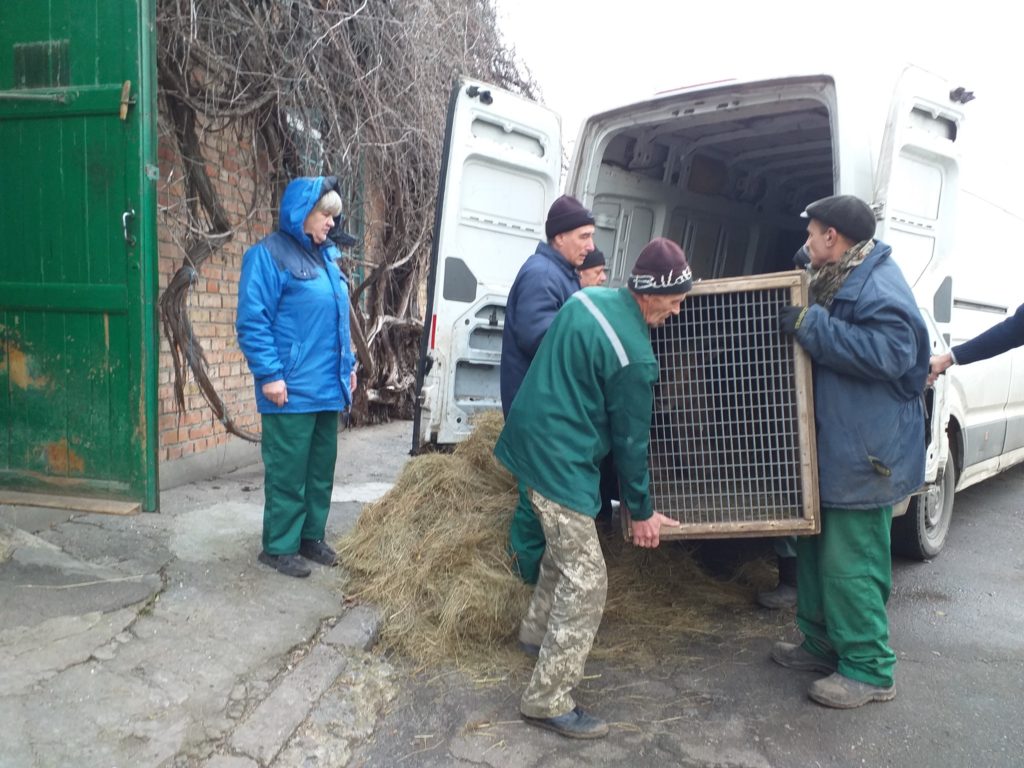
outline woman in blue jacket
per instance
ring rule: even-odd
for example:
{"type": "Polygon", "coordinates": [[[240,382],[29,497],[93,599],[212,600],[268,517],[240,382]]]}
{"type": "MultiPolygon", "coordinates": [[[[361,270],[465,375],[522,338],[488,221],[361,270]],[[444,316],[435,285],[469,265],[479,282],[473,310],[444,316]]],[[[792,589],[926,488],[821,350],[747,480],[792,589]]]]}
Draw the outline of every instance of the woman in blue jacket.
{"type": "Polygon", "coordinates": [[[254,378],[257,406],[262,422],[262,456],[265,468],[265,501],[261,561],[288,576],[305,577],[311,573],[303,558],[328,566],[336,564],[336,553],[324,541],[337,453],[338,414],[349,406],[356,387],[355,362],[350,343],[348,282],[336,263],[341,255],[335,243],[349,245],[356,241],[341,230],[341,201],[336,177],[297,178],[288,184],[281,202],[279,229],[246,251],[241,273],[236,327],[241,348],[254,378]]]}

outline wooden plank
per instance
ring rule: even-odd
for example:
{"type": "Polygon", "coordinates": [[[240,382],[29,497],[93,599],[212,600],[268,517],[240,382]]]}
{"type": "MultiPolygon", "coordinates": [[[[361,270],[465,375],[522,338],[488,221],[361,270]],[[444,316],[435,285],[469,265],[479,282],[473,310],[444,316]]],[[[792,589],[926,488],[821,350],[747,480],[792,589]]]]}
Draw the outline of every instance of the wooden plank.
{"type": "MultiPolygon", "coordinates": [[[[820,519],[815,515],[811,518],[802,518],[784,522],[780,521],[762,522],[739,521],[731,523],[708,523],[684,524],[677,528],[661,527],[660,532],[660,540],[739,538],[755,538],[800,535],[814,535],[820,533],[820,519]]],[[[625,540],[632,540],[632,521],[625,506],[620,506],[620,517],[625,540]]]]}
{"type": "Polygon", "coordinates": [[[34,506],[94,513],[126,516],[138,514],[140,507],[138,503],[86,497],[65,496],[52,494],[19,492],[0,489],[0,504],[22,506],[34,506]]]}
{"type": "Polygon", "coordinates": [[[742,292],[772,288],[792,288],[796,291],[800,291],[804,278],[803,273],[794,271],[785,272],[762,275],[721,278],[696,282],[690,292],[692,296],[742,292]]]}

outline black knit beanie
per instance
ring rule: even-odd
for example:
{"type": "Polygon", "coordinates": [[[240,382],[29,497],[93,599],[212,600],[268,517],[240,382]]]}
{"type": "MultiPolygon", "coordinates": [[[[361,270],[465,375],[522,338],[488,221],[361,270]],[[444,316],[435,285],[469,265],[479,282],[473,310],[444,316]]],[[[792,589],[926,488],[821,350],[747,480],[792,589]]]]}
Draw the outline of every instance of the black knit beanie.
{"type": "Polygon", "coordinates": [[[587,254],[583,262],[577,269],[581,271],[596,267],[606,265],[606,260],[602,251],[595,249],[587,254]]]}
{"type": "Polygon", "coordinates": [[[549,210],[545,227],[546,236],[549,241],[559,234],[587,225],[595,225],[594,216],[576,199],[567,195],[563,195],[554,201],[549,210]]]}
{"type": "Polygon", "coordinates": [[[646,245],[639,255],[628,280],[628,286],[634,293],[671,295],[686,293],[692,288],[692,273],[682,249],[677,243],[665,238],[655,238],[646,245]]]}

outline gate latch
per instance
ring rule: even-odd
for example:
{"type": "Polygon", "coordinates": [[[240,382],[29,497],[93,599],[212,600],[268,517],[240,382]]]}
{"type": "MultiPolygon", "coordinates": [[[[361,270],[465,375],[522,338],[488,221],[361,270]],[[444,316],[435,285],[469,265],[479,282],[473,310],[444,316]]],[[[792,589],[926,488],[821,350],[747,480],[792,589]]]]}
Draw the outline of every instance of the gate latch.
{"type": "Polygon", "coordinates": [[[122,213],[122,223],[124,239],[126,243],[129,247],[135,246],[136,242],[136,238],[131,234],[129,232],[129,221],[134,219],[136,214],[133,208],[122,213]]]}
{"type": "Polygon", "coordinates": [[[131,81],[127,80],[122,84],[119,106],[119,119],[124,122],[127,118],[128,108],[136,103],[135,98],[131,97],[131,81]]]}

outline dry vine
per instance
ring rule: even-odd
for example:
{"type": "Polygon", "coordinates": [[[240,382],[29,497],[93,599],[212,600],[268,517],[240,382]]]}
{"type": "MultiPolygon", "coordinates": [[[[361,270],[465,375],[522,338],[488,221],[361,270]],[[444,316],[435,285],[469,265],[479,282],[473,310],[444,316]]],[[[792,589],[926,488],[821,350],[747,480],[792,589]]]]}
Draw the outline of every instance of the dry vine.
{"type": "MultiPolygon", "coordinates": [[[[491,0],[158,0],[158,74],[163,118],[171,123],[186,180],[184,261],[160,298],[161,320],[172,351],[178,408],[184,410],[184,385],[189,370],[215,413],[229,431],[248,439],[259,439],[234,425],[210,378],[200,339],[194,337],[188,313],[188,294],[205,262],[247,225],[244,220],[231,220],[208,177],[207,165],[217,159],[204,156],[197,135],[197,122],[251,138],[252,162],[260,171],[253,201],[277,201],[287,180],[298,175],[334,174],[346,181],[346,210],[366,211],[362,261],[371,271],[353,291],[353,339],[360,365],[360,394],[354,408],[358,420],[411,416],[418,344],[422,329],[419,295],[429,254],[448,96],[455,77],[463,72],[531,96],[537,89],[498,34],[491,0]]],[[[345,266],[351,275],[356,262],[348,258],[345,266]]]]}

